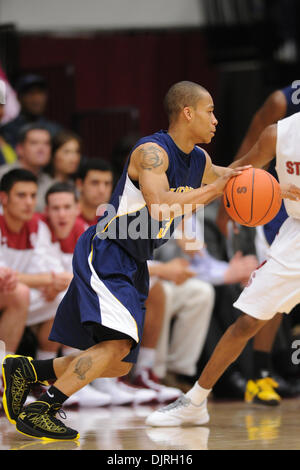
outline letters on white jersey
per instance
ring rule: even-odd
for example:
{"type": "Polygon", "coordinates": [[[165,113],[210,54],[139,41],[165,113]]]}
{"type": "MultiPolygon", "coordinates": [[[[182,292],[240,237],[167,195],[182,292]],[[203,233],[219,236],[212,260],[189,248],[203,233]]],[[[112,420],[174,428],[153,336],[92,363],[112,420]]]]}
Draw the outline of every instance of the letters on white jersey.
{"type": "MultiPolygon", "coordinates": [[[[276,169],[280,184],[293,184],[300,187],[300,111],[278,122],[277,129],[276,169]]],[[[295,218],[300,219],[300,202],[285,199],[284,202],[288,215],[295,218]]]]}

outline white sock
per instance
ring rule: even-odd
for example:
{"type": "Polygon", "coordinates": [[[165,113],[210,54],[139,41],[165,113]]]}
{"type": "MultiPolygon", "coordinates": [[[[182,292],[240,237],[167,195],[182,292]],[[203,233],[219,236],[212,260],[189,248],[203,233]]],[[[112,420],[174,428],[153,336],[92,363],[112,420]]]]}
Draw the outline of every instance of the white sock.
{"type": "Polygon", "coordinates": [[[53,351],[47,351],[38,349],[36,353],[36,357],[35,358],[36,360],[40,360],[53,359],[57,357],[57,352],[53,351]]]}
{"type": "Polygon", "coordinates": [[[155,349],[143,347],[141,347],[139,352],[138,361],[135,367],[134,374],[137,375],[139,374],[141,370],[146,368],[148,369],[152,369],[154,364],[155,358],[155,353],[156,353],[155,349]]]}
{"type": "Polygon", "coordinates": [[[211,390],[212,389],[206,389],[202,388],[197,381],[192,388],[192,389],[187,392],[186,396],[191,399],[192,403],[197,406],[198,406],[206,399],[209,394],[211,390]]]}

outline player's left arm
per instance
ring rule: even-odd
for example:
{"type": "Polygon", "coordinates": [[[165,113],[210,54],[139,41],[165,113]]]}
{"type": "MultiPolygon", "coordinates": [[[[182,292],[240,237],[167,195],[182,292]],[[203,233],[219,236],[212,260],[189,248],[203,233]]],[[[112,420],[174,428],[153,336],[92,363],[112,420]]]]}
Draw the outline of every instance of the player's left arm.
{"type": "MultiPolygon", "coordinates": [[[[277,138],[277,124],[274,124],[267,127],[262,133],[260,137],[256,143],[248,153],[230,165],[231,168],[239,167],[243,165],[251,165],[257,168],[263,168],[272,161],[276,154],[277,138]]],[[[297,201],[300,199],[300,188],[292,184],[281,184],[281,194],[283,198],[285,198],[297,201]]]]}
{"type": "MultiPolygon", "coordinates": [[[[230,173],[231,169],[230,167],[226,167],[218,166],[213,164],[211,158],[207,152],[204,149],[200,149],[204,152],[206,159],[206,165],[202,180],[203,184],[210,184],[217,180],[220,177],[225,176],[230,173]]],[[[236,168],[240,165],[236,165],[235,168],[236,168]]],[[[246,166],[245,168],[242,169],[246,169],[246,166]]]]}

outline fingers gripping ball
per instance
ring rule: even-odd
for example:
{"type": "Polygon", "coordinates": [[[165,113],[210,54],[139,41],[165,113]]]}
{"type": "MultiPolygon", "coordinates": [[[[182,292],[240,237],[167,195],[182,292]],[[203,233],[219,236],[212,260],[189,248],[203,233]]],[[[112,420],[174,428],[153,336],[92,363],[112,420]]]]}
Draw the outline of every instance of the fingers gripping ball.
{"type": "Polygon", "coordinates": [[[266,224],[272,220],[277,214],[281,206],[282,200],[280,186],[276,179],[270,173],[261,169],[251,168],[242,172],[242,174],[234,177],[229,180],[225,188],[223,197],[225,209],[230,217],[235,221],[242,225],[253,227],[266,224]]]}

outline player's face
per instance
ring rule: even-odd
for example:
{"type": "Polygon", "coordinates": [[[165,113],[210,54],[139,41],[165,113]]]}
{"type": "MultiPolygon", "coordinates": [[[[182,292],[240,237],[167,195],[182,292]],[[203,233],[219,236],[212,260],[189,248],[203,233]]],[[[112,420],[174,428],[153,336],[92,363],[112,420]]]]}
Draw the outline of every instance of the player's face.
{"type": "Polygon", "coordinates": [[[4,212],[7,212],[11,218],[19,222],[21,221],[24,222],[29,221],[33,216],[36,208],[37,186],[34,182],[17,182],[12,187],[8,194],[3,194],[2,201],[4,212]]]}
{"type": "Polygon", "coordinates": [[[66,175],[70,175],[75,174],[77,170],[80,162],[80,147],[78,141],[74,139],[67,142],[63,145],[55,152],[54,161],[54,171],[59,174],[66,175]]]}
{"type": "Polygon", "coordinates": [[[81,196],[84,201],[87,205],[97,207],[102,204],[106,204],[109,200],[111,196],[112,189],[113,183],[113,177],[112,172],[108,171],[90,170],[87,174],[83,182],[79,183],[79,189],[81,192],[81,196]]]}
{"type": "Polygon", "coordinates": [[[214,114],[214,104],[211,96],[209,93],[205,93],[199,100],[195,108],[193,108],[192,119],[191,121],[192,131],[195,135],[196,143],[210,143],[215,134],[218,122],[214,114]]]}
{"type": "Polygon", "coordinates": [[[48,199],[48,203],[46,208],[46,212],[50,222],[56,236],[60,239],[66,238],[71,231],[75,223],[77,217],[79,213],[78,205],[73,194],[68,192],[64,193],[60,192],[58,193],[54,193],[49,195],[48,199]]]}
{"type": "Polygon", "coordinates": [[[50,160],[51,150],[51,144],[50,135],[48,131],[44,130],[36,130],[28,131],[25,141],[17,146],[17,152],[22,160],[25,166],[38,169],[42,168],[48,164],[50,160]]]}

